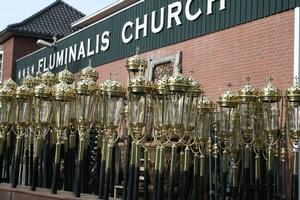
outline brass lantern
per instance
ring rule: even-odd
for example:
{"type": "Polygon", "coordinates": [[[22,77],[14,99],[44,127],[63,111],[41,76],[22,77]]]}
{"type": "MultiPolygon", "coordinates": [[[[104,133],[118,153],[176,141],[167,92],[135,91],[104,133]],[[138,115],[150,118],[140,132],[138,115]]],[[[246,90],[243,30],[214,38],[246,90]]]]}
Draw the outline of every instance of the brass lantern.
{"type": "Polygon", "coordinates": [[[154,139],[158,142],[164,142],[167,125],[167,119],[168,99],[168,89],[167,91],[168,78],[165,74],[162,79],[158,80],[154,88],[153,101],[153,105],[154,123],[154,127],[156,131],[154,133],[154,139]]]}
{"type": "Polygon", "coordinates": [[[197,121],[197,127],[195,135],[195,140],[196,140],[199,147],[198,147],[201,152],[204,153],[204,148],[209,138],[210,128],[210,124],[212,117],[212,113],[214,110],[214,105],[212,101],[205,95],[204,95],[202,99],[199,100],[198,110],[197,121]]]}
{"type": "Polygon", "coordinates": [[[147,65],[147,60],[144,59],[139,56],[139,49],[137,46],[136,53],[133,57],[130,57],[126,62],[126,67],[128,72],[128,76],[129,80],[136,78],[139,74],[140,73],[138,73],[141,69],[143,74],[144,74],[148,64],[147,65]]]}
{"type": "Polygon", "coordinates": [[[98,72],[90,66],[88,66],[81,71],[80,76],[80,81],[76,85],[76,116],[78,125],[79,139],[79,144],[78,159],[77,168],[78,172],[76,174],[74,188],[74,192],[76,197],[80,197],[81,187],[81,182],[83,165],[84,153],[87,135],[88,136],[88,132],[93,125],[94,121],[96,106],[97,94],[96,96],[97,89],[97,85],[95,81],[96,77],[98,77],[98,72]]]}
{"type": "Polygon", "coordinates": [[[105,126],[108,131],[106,136],[108,137],[108,138],[113,136],[114,132],[119,126],[119,125],[121,118],[121,114],[124,108],[125,95],[126,95],[125,89],[121,84],[119,81],[110,79],[104,82],[104,107],[106,107],[105,120],[105,126]]]}
{"type": "Polygon", "coordinates": [[[23,83],[21,86],[17,87],[16,92],[15,98],[16,98],[15,118],[15,122],[17,130],[16,133],[15,154],[14,153],[13,180],[12,187],[15,187],[14,188],[18,185],[19,171],[20,160],[21,146],[22,137],[25,135],[27,127],[29,126],[31,122],[32,110],[32,105],[33,89],[29,88],[29,86],[33,86],[30,84],[30,80],[34,80],[30,77],[28,75],[26,81],[23,81],[23,83]]]}
{"type": "Polygon", "coordinates": [[[169,140],[173,140],[178,141],[184,138],[185,134],[185,127],[187,127],[188,116],[192,102],[190,101],[189,94],[190,85],[188,79],[185,77],[177,70],[174,76],[171,76],[168,80],[167,87],[168,91],[167,104],[167,113],[166,117],[167,121],[167,125],[170,129],[171,135],[169,136],[169,140]]]}
{"type": "Polygon", "coordinates": [[[287,128],[288,136],[292,145],[292,195],[292,199],[297,199],[298,195],[299,197],[299,192],[297,186],[299,183],[299,152],[300,130],[300,87],[298,81],[299,80],[296,80],[294,85],[287,90],[286,93],[286,100],[287,124],[287,128]]]}
{"type": "Polygon", "coordinates": [[[198,110],[199,106],[199,102],[201,104],[202,97],[203,91],[200,84],[191,77],[189,77],[188,81],[190,86],[187,96],[187,107],[186,111],[187,115],[187,119],[186,117],[187,122],[185,126],[185,130],[188,134],[192,132],[196,128],[197,124],[197,117],[199,113],[198,110]]]}
{"type": "MultiPolygon", "coordinates": [[[[218,118],[219,124],[220,138],[224,139],[225,143],[227,142],[228,138],[232,137],[234,133],[235,123],[237,112],[237,104],[238,106],[237,96],[232,92],[230,88],[225,92],[225,93],[220,96],[218,102],[217,102],[219,106],[219,120],[218,118]]],[[[231,83],[229,83],[228,86],[231,87],[231,83]]]]}
{"type": "Polygon", "coordinates": [[[65,136],[64,138],[65,133],[64,132],[68,129],[70,122],[72,111],[72,106],[74,106],[73,101],[74,103],[75,97],[75,91],[71,85],[65,82],[60,78],[60,82],[53,86],[53,97],[54,95],[53,104],[53,116],[54,126],[56,133],[57,138],[56,141],[55,165],[52,182],[52,193],[56,194],[57,192],[58,181],[60,176],[60,164],[61,145],[64,141],[65,136]]]}
{"type": "Polygon", "coordinates": [[[10,124],[10,120],[11,110],[13,105],[14,95],[14,90],[5,84],[0,87],[0,170],[0,183],[2,180],[2,175],[3,163],[4,149],[4,145],[6,137],[6,134],[8,130],[10,124]]]}
{"type": "Polygon", "coordinates": [[[272,80],[273,82],[273,78],[270,78],[269,81],[268,85],[261,90],[260,99],[262,103],[263,122],[263,126],[265,133],[266,138],[267,140],[266,142],[270,145],[272,145],[275,140],[277,136],[277,134],[280,128],[279,126],[280,108],[281,93],[279,89],[273,85],[272,80]]]}
{"type": "Polygon", "coordinates": [[[259,139],[259,136],[258,136],[254,134],[255,126],[255,120],[257,115],[258,97],[258,92],[249,82],[250,78],[247,78],[247,84],[240,90],[238,94],[239,102],[240,122],[240,126],[242,133],[243,138],[242,138],[245,143],[252,143],[253,139],[255,138],[259,139]]]}
{"type": "Polygon", "coordinates": [[[48,133],[49,127],[52,121],[53,106],[52,97],[52,89],[50,86],[52,82],[52,76],[47,75],[51,73],[47,73],[46,75],[42,74],[42,83],[35,87],[34,92],[34,100],[33,104],[34,112],[34,118],[33,123],[34,121],[35,135],[35,152],[34,159],[33,174],[33,178],[31,190],[35,190],[37,185],[38,167],[42,149],[43,149],[42,142],[47,133],[48,133]]]}
{"type": "Polygon", "coordinates": [[[129,125],[133,139],[137,141],[142,140],[144,139],[145,135],[145,128],[148,122],[147,111],[148,105],[151,101],[151,82],[147,81],[143,73],[142,68],[140,68],[140,72],[138,76],[134,79],[129,81],[128,92],[128,117],[129,125]]]}

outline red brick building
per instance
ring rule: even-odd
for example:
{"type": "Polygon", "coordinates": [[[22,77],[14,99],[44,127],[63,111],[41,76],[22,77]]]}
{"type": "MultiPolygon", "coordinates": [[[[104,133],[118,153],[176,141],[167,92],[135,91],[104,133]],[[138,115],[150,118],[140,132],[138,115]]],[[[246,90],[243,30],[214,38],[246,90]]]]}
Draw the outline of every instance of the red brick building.
{"type": "Polygon", "coordinates": [[[124,66],[127,58],[133,55],[137,46],[141,48],[141,57],[149,59],[151,68],[155,69],[157,65],[170,62],[172,66],[177,63],[181,63],[184,75],[188,75],[191,70],[195,72],[194,76],[202,85],[208,95],[214,100],[224,91],[228,82],[232,82],[234,91],[240,89],[245,82],[247,76],[251,76],[251,81],[256,87],[260,88],[267,84],[266,78],[270,76],[274,77],[274,83],[281,89],[286,89],[292,84],[294,76],[298,74],[299,20],[298,2],[292,1],[255,1],[247,0],[240,2],[226,0],[210,1],[196,1],[190,0],[184,1],[161,2],[153,0],[140,1],[134,0],[118,1],[92,15],[83,18],[73,23],[71,26],[82,29],[58,41],[57,50],[46,48],[20,59],[17,65],[17,75],[20,79],[24,73],[26,67],[35,66],[35,71],[39,69],[44,71],[49,69],[49,64],[54,64],[50,69],[56,72],[60,71],[67,62],[70,70],[75,73],[87,66],[89,58],[100,73],[100,81],[107,80],[110,72],[117,73],[122,82],[126,85],[127,75],[126,69],[124,66]],[[72,50],[77,49],[77,54],[81,45],[85,52],[76,58],[69,55],[72,50]],[[58,63],[56,58],[62,54],[65,59],[58,63]]]}
{"type": "Polygon", "coordinates": [[[38,39],[52,40],[53,36],[56,35],[56,37],[61,38],[77,30],[71,27],[71,23],[83,17],[85,15],[80,12],[74,8],[64,2],[60,0],[58,0],[53,3],[35,14],[31,16],[19,23],[8,25],[5,29],[0,32],[0,82],[8,78],[12,75],[14,76],[15,71],[14,69],[16,62],[16,60],[40,48],[36,43],[38,39]]]}

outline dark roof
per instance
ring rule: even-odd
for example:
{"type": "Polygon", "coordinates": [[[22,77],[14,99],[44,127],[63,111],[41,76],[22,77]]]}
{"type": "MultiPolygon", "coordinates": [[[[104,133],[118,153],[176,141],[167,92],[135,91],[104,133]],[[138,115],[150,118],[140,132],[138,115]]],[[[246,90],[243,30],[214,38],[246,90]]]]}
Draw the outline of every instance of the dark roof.
{"type": "MultiPolygon", "coordinates": [[[[81,18],[85,16],[84,14],[79,11],[68,4],[61,0],[57,0],[51,4],[38,12],[19,23],[12,24],[7,26],[7,28],[0,32],[0,38],[8,33],[13,33],[31,36],[35,37],[48,38],[52,38],[55,34],[59,38],[66,36],[75,31],[76,30],[71,27],[71,23],[76,21],[81,18]]],[[[0,39],[0,42],[3,41],[3,39],[0,39]]]]}

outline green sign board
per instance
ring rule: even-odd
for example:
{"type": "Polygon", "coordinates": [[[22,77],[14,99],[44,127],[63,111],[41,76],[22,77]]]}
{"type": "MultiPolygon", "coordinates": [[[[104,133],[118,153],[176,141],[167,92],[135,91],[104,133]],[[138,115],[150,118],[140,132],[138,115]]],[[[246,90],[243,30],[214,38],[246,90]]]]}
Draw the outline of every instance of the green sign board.
{"type": "Polygon", "coordinates": [[[170,0],[140,0],[134,4],[70,35],[57,42],[54,48],[43,48],[33,53],[18,60],[16,64],[15,77],[19,80],[28,73],[35,73],[39,70],[43,72],[47,70],[51,70],[55,73],[62,70],[64,65],[68,64],[70,70],[75,73],[86,66],[90,58],[93,66],[100,66],[106,63],[112,62],[134,54],[136,47],[140,48],[142,52],[149,51],[221,30],[264,17],[290,9],[300,5],[300,0],[184,0],[180,1],[170,0]]]}

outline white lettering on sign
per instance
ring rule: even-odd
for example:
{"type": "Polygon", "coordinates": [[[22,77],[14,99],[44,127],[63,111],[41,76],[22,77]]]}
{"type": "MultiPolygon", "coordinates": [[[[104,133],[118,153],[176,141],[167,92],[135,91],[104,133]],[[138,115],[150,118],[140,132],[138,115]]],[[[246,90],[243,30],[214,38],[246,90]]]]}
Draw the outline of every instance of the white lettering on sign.
{"type": "Polygon", "coordinates": [[[163,6],[160,10],[160,21],[158,26],[156,28],[156,11],[153,11],[151,15],[151,29],[152,33],[158,33],[162,31],[164,24],[164,15],[165,9],[163,6]]]}
{"type": "MultiPolygon", "coordinates": [[[[157,34],[161,32],[165,29],[167,31],[172,28],[180,26],[187,21],[196,21],[203,15],[210,15],[217,10],[221,11],[226,9],[226,0],[207,0],[206,8],[195,7],[195,2],[200,0],[186,0],[185,4],[181,1],[178,0],[156,10],[150,12],[131,20],[125,22],[122,27],[121,32],[121,40],[125,45],[135,40],[139,40],[144,38],[151,34],[157,34]]],[[[44,72],[48,70],[52,70],[68,63],[72,63],[85,58],[90,57],[109,50],[110,48],[110,39],[111,31],[103,31],[102,33],[98,33],[94,36],[90,37],[83,41],[76,42],[75,44],[71,44],[65,48],[57,50],[50,55],[39,59],[36,65],[32,64],[33,65],[24,66],[28,69],[32,68],[31,72],[34,73],[34,66],[38,66],[36,71],[44,72]]],[[[26,70],[23,68],[18,71],[18,78],[21,78],[26,75],[26,70]]]]}
{"type": "MultiPolygon", "coordinates": [[[[165,23],[164,23],[166,19],[166,29],[170,29],[174,27],[182,25],[184,16],[188,21],[194,21],[198,19],[203,15],[202,8],[197,8],[193,13],[192,8],[192,3],[197,0],[187,0],[185,5],[180,1],[176,1],[172,3],[167,6],[167,11],[165,13],[166,7],[160,7],[160,14],[156,11],[152,11],[150,15],[146,14],[142,17],[138,17],[134,20],[128,21],[123,25],[121,33],[122,42],[126,44],[130,43],[134,40],[138,40],[148,36],[149,32],[148,27],[151,27],[151,32],[155,34],[160,32],[164,29],[165,23]],[[141,32],[143,33],[141,37],[141,32]],[[147,25],[150,24],[150,26],[147,25]]],[[[214,3],[218,1],[220,2],[218,10],[222,10],[226,9],[226,0],[207,0],[206,15],[209,15],[213,14],[214,7],[214,3]]]]}
{"type": "Polygon", "coordinates": [[[126,32],[128,28],[132,28],[133,27],[134,23],[130,21],[129,21],[125,23],[122,29],[122,39],[123,43],[128,43],[133,39],[133,35],[131,34],[128,36],[126,36],[126,32]]]}
{"type": "Polygon", "coordinates": [[[185,11],[186,18],[190,21],[193,21],[200,17],[200,16],[202,13],[201,8],[199,8],[197,12],[195,14],[191,14],[190,9],[191,11],[191,5],[193,0],[188,0],[186,4],[185,11]]]}

